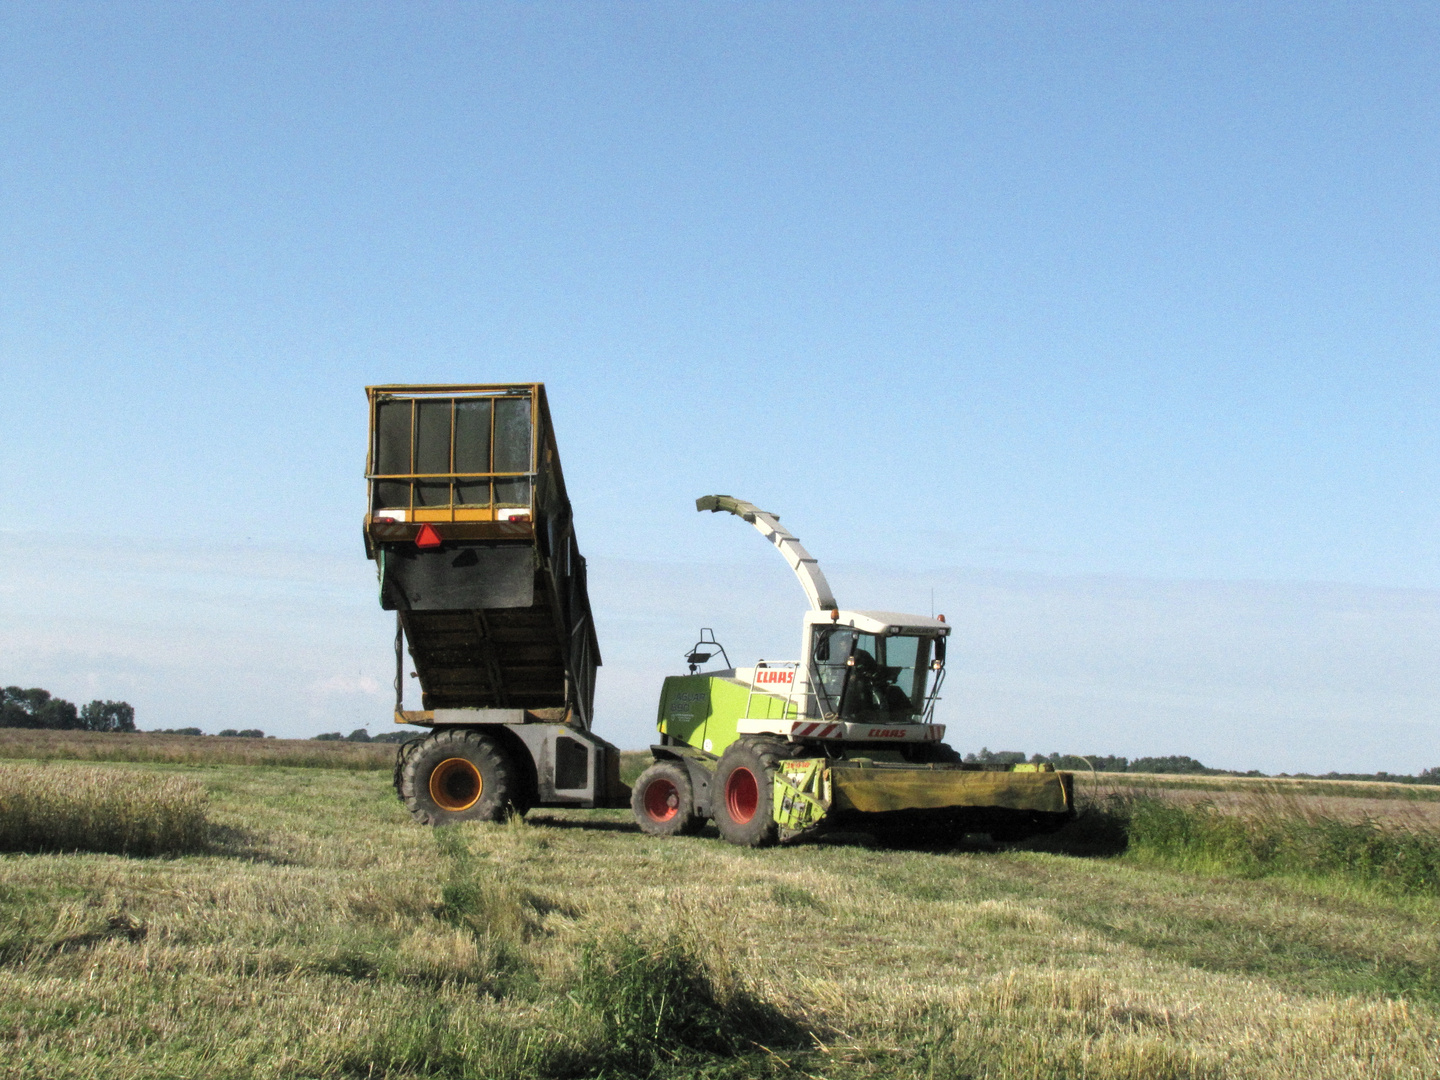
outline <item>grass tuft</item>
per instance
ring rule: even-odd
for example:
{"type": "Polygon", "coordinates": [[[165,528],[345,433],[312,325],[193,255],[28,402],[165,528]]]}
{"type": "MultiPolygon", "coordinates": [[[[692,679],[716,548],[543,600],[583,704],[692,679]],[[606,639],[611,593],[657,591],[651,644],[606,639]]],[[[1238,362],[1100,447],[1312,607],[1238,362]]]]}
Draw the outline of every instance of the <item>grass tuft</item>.
{"type": "Polygon", "coordinates": [[[528,894],[497,880],[482,857],[472,853],[460,828],[453,826],[442,826],[435,829],[436,844],[447,864],[448,874],[441,890],[440,918],[475,935],[498,941],[519,950],[539,929],[534,913],[535,906],[528,894]]]}
{"type": "Polygon", "coordinates": [[[364,1040],[349,1048],[337,1063],[340,1076],[375,1080],[380,1077],[427,1078],[442,1080],[496,1080],[575,1075],[584,1070],[584,1056],[566,1040],[542,1029],[517,1030],[484,1026],[467,1020],[454,1003],[418,1003],[387,1018],[364,1040]]]}
{"type": "Polygon", "coordinates": [[[807,889],[781,882],[772,885],[770,894],[772,901],[780,907],[794,909],[806,909],[828,914],[828,906],[807,889]]]}
{"type": "Polygon", "coordinates": [[[673,932],[659,941],[646,942],[616,933],[582,947],[577,1000],[601,1021],[607,1067],[646,1075],[664,1068],[716,1057],[735,1057],[803,1043],[803,1030],[774,1006],[749,991],[732,969],[718,972],[706,964],[683,935],[673,932]]]}
{"type": "Polygon", "coordinates": [[[1236,873],[1247,876],[1290,875],[1330,877],[1407,894],[1433,894],[1440,890],[1440,836],[1368,821],[1348,821],[1322,815],[1308,815],[1292,807],[1264,806],[1247,813],[1227,813],[1207,803],[1185,805],[1157,798],[1143,797],[1131,799],[1122,811],[1126,819],[1130,853],[1136,857],[1166,862],[1189,869],[1236,873]]]}
{"type": "Polygon", "coordinates": [[[208,841],[207,798],[204,788],[194,780],[146,773],[79,767],[6,765],[0,766],[0,850],[17,852],[84,851],[140,856],[175,855],[204,851],[208,841]]]}
{"type": "Polygon", "coordinates": [[[489,867],[485,856],[472,853],[461,826],[442,826],[435,829],[435,843],[448,869],[441,890],[441,903],[437,914],[441,922],[457,930],[462,937],[450,936],[450,948],[438,947],[435,941],[409,943],[412,954],[423,950],[433,957],[456,956],[463,958],[457,967],[483,967],[490,976],[491,988],[498,996],[533,987],[536,976],[526,952],[526,943],[540,931],[534,899],[526,892],[501,881],[489,867]],[[467,934],[473,944],[473,959],[462,938],[467,934]]]}
{"type": "Polygon", "coordinates": [[[1074,821],[1052,835],[1034,838],[1018,846],[1031,850],[1082,856],[1122,855],[1192,871],[1262,877],[1278,875],[1333,879],[1400,894],[1433,895],[1440,893],[1440,836],[1421,819],[1393,817],[1386,821],[1369,818],[1343,818],[1306,806],[1302,800],[1269,792],[1224,806],[1208,800],[1186,801],[1165,790],[1115,790],[1083,800],[1074,821]]]}

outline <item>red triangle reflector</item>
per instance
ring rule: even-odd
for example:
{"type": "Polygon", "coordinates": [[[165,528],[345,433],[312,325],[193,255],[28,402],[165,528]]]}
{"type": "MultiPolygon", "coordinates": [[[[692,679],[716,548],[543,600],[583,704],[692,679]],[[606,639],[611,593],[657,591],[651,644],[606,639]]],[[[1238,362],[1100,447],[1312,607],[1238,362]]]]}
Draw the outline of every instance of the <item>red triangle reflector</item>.
{"type": "Polygon", "coordinates": [[[434,548],[442,546],[442,539],[430,523],[424,523],[415,539],[416,546],[422,549],[434,548]]]}

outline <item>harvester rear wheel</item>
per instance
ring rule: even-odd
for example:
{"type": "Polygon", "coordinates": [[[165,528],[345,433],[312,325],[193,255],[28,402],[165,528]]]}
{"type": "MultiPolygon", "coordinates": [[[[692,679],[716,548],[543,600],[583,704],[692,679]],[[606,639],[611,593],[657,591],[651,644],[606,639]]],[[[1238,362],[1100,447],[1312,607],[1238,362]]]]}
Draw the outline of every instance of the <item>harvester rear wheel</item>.
{"type": "Polygon", "coordinates": [[[419,823],[433,825],[472,820],[500,821],[523,802],[518,774],[505,750],[490,736],[482,732],[463,729],[449,729],[433,733],[418,742],[400,764],[398,791],[402,801],[419,823]]]}
{"type": "Polygon", "coordinates": [[[714,815],[716,824],[723,838],[731,843],[743,846],[760,847],[772,845],[778,840],[778,827],[773,816],[773,786],[777,763],[786,756],[783,745],[771,740],[742,738],[726,749],[718,765],[715,778],[714,815]]]}
{"type": "Polygon", "coordinates": [[[650,835],[663,836],[692,835],[703,826],[705,820],[696,814],[691,783],[684,767],[672,761],[658,761],[644,771],[634,784],[631,795],[631,807],[641,830],[650,835]]]}

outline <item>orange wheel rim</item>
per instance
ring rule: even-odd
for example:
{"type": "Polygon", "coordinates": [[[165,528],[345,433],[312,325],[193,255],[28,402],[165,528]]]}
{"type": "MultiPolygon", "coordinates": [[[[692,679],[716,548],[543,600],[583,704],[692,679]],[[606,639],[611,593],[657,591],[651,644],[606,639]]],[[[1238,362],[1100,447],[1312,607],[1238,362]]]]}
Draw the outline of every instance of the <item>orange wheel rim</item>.
{"type": "Polygon", "coordinates": [[[441,761],[431,772],[428,785],[432,801],[441,809],[452,812],[464,811],[479,802],[483,789],[483,779],[477,767],[465,758],[451,758],[441,761]]]}
{"type": "Polygon", "coordinates": [[[736,824],[746,824],[755,817],[759,804],[759,789],[757,781],[752,771],[742,766],[734,769],[726,780],[725,795],[726,807],[730,817],[736,824]]]}
{"type": "Polygon", "coordinates": [[[679,800],[679,793],[675,784],[667,779],[657,778],[648,785],[643,794],[643,805],[648,816],[656,822],[663,822],[671,820],[678,814],[679,800]]]}

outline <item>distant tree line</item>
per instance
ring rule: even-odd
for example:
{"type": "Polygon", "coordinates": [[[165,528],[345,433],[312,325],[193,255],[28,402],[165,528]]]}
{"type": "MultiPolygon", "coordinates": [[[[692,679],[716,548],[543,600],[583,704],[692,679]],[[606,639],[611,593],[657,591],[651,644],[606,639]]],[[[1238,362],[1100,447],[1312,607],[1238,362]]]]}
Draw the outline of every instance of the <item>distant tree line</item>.
{"type": "Polygon", "coordinates": [[[397,731],[387,732],[372,736],[368,733],[368,729],[363,728],[352,731],[348,736],[335,732],[316,735],[312,738],[319,741],[341,741],[387,743],[399,743],[404,742],[413,737],[417,733],[397,731]]]}
{"type": "Polygon", "coordinates": [[[48,691],[39,688],[23,689],[17,686],[9,686],[0,691],[0,727],[111,732],[132,732],[136,730],[134,708],[125,702],[95,700],[77,709],[73,703],[53,696],[48,691]]]}
{"type": "MultiPolygon", "coordinates": [[[[244,729],[238,730],[231,728],[221,730],[216,734],[220,737],[232,737],[262,739],[267,737],[261,729],[244,729]]],[[[163,729],[154,729],[149,733],[156,734],[194,736],[204,736],[208,734],[199,727],[190,726],[181,728],[163,729]]]]}
{"type": "MultiPolygon", "coordinates": [[[[1259,770],[1238,771],[1207,767],[1194,758],[1183,755],[1129,759],[1125,757],[1112,755],[1035,754],[1028,757],[1021,751],[992,751],[984,747],[980,752],[964,755],[967,763],[990,764],[1048,763],[1059,770],[1077,771],[1093,769],[1101,772],[1264,777],[1259,770]]],[[[1382,772],[1367,774],[1333,772],[1321,775],[1307,774],[1276,774],[1283,778],[1357,780],[1440,785],[1440,767],[1421,770],[1417,775],[1393,774],[1382,772]]]]}
{"type": "Polygon", "coordinates": [[[986,747],[977,753],[966,754],[964,760],[968,763],[991,764],[1050,764],[1056,768],[1070,771],[1095,769],[1104,772],[1121,772],[1214,775],[1261,775],[1258,771],[1242,774],[1207,767],[1193,757],[1178,755],[1130,759],[1114,755],[1036,754],[1028,756],[1019,751],[991,751],[986,747]]]}

